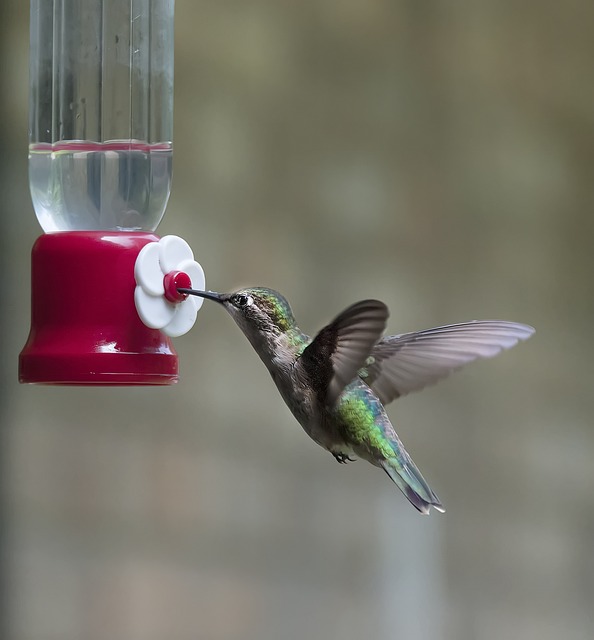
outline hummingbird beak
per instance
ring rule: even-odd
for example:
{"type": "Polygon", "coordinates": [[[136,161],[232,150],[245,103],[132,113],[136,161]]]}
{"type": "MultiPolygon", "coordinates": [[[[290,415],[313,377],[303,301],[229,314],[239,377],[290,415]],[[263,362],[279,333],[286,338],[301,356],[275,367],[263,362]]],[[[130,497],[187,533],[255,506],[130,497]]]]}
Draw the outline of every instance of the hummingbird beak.
{"type": "Polygon", "coordinates": [[[182,288],[177,288],[178,292],[185,294],[193,295],[217,302],[223,303],[225,296],[222,294],[210,291],[201,291],[192,289],[182,288]]]}

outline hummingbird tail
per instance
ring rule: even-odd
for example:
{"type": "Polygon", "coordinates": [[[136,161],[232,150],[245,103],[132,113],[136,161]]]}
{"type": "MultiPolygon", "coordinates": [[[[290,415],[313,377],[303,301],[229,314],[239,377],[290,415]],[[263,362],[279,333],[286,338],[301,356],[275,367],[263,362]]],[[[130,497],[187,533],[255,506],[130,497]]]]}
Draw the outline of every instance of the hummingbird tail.
{"type": "Polygon", "coordinates": [[[445,510],[436,494],[433,492],[411,459],[407,456],[409,460],[400,460],[396,457],[385,460],[381,465],[384,470],[415,508],[423,514],[427,516],[430,512],[430,507],[434,507],[438,511],[443,513],[445,510]]]}

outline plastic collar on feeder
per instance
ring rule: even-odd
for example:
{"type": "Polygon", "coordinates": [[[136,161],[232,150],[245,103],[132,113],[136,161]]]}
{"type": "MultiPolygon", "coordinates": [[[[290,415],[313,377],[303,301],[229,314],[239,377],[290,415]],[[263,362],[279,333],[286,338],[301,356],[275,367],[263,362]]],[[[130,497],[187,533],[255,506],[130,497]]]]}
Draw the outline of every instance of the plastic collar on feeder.
{"type": "Polygon", "coordinates": [[[134,273],[137,285],[135,290],[134,297],[137,311],[144,324],[151,328],[161,330],[170,337],[180,336],[188,332],[194,325],[198,311],[202,305],[204,299],[177,292],[179,288],[195,288],[203,290],[205,286],[205,277],[202,267],[196,262],[191,248],[182,238],[170,235],[164,237],[158,242],[152,242],[144,246],[139,253],[135,265],[134,273]]]}

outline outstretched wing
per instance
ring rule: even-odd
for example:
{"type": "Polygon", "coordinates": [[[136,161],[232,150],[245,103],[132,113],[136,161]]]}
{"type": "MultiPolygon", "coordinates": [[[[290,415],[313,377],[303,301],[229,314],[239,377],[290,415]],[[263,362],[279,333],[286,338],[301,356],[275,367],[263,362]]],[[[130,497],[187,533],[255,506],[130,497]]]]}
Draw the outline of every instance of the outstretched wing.
{"type": "Polygon", "coordinates": [[[492,321],[475,321],[444,326],[422,331],[393,336],[388,336],[375,345],[365,366],[359,373],[361,377],[373,390],[384,405],[398,397],[432,384],[468,363],[481,358],[490,358],[530,337],[536,331],[530,326],[512,322],[494,320],[492,321]]]}
{"type": "Polygon", "coordinates": [[[332,406],[345,387],[356,378],[358,372],[365,363],[384,330],[389,313],[385,304],[376,300],[364,300],[349,307],[322,329],[303,352],[300,358],[300,362],[307,374],[315,391],[325,398],[327,404],[332,406]]]}

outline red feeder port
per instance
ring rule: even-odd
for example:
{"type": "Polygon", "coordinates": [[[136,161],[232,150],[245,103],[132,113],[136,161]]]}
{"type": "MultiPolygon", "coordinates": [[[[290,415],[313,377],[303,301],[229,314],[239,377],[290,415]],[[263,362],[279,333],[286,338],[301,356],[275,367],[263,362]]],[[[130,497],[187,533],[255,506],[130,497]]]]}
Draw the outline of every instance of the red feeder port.
{"type": "Polygon", "coordinates": [[[45,234],[38,238],[32,250],[32,287],[31,328],[28,340],[19,358],[19,382],[64,385],[168,385],[178,381],[178,358],[170,340],[161,330],[148,328],[140,319],[134,303],[134,265],[139,252],[147,243],[160,240],[155,234],[143,232],[80,231],[45,234]]]}

